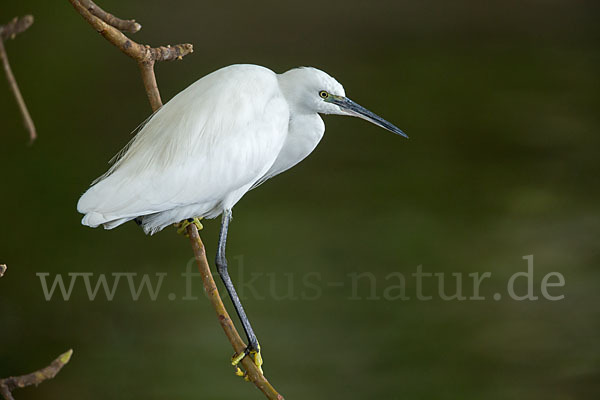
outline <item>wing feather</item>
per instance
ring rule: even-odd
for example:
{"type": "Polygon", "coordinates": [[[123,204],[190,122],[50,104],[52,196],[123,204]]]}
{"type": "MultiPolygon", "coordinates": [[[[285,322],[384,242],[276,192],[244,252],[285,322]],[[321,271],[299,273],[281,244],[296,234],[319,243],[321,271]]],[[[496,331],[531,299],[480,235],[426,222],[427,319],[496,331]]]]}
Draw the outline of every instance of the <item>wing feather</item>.
{"type": "Polygon", "coordinates": [[[177,95],[154,114],[142,128],[108,172],[83,195],[78,204],[78,210],[86,215],[83,222],[94,226],[116,220],[124,220],[186,206],[222,201],[229,194],[258,180],[273,163],[282,147],[287,134],[289,108],[279,89],[276,74],[262,66],[238,65],[224,68],[202,78],[177,95]]]}

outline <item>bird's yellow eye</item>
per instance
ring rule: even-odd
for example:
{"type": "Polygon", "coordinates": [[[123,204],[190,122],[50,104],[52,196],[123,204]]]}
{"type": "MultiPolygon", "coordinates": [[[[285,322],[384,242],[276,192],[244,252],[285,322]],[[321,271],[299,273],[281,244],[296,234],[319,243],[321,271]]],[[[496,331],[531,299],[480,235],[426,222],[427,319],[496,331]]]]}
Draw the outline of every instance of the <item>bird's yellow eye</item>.
{"type": "Polygon", "coordinates": [[[320,91],[319,94],[320,97],[324,99],[327,99],[325,98],[329,97],[329,93],[325,91],[320,91]]]}

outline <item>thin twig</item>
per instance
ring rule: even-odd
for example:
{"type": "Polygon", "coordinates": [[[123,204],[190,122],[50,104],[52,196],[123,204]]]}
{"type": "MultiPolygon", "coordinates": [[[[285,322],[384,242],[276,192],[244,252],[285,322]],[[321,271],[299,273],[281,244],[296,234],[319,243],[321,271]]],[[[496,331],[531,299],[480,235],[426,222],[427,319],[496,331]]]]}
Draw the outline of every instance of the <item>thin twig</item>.
{"type": "MultiPolygon", "coordinates": [[[[154,112],[161,107],[162,103],[156,81],[153,66],[156,61],[179,59],[193,51],[191,44],[153,48],[135,43],[129,39],[114,27],[92,14],[81,4],[85,0],[69,0],[80,14],[100,33],[108,40],[126,54],[138,62],[149,101],[154,112]]],[[[196,260],[200,270],[205,290],[214,309],[225,334],[237,355],[244,351],[246,347],[225,308],[211,273],[204,246],[195,225],[193,224],[187,228],[196,260]]],[[[247,378],[271,400],[283,400],[283,396],[279,394],[267,380],[250,357],[245,357],[241,362],[246,372],[247,378]]]]}
{"type": "Polygon", "coordinates": [[[173,46],[163,46],[155,48],[137,43],[126,36],[117,28],[109,23],[93,14],[82,4],[82,0],[68,0],[88,23],[107,40],[137,62],[140,68],[142,78],[152,109],[156,110],[162,106],[162,102],[160,96],[157,86],[153,68],[156,61],[162,61],[181,60],[182,57],[193,52],[193,46],[190,44],[180,44],[173,46]]]}
{"type": "Polygon", "coordinates": [[[33,15],[27,15],[21,18],[16,17],[8,23],[4,25],[0,26],[0,37],[2,40],[13,39],[19,34],[25,31],[33,24],[34,20],[33,15]]]}
{"type": "Polygon", "coordinates": [[[14,75],[12,71],[4,45],[4,41],[8,39],[12,39],[29,28],[32,24],[34,19],[32,15],[27,15],[22,18],[15,17],[12,21],[4,25],[0,25],[0,56],[10,88],[14,95],[24,120],[24,124],[29,134],[31,144],[37,137],[35,126],[27,107],[19,88],[14,75]]]}
{"type": "Polygon", "coordinates": [[[22,388],[33,385],[37,386],[38,385],[46,380],[54,378],[63,367],[69,362],[73,352],[72,350],[69,350],[57,357],[50,365],[29,374],[14,377],[10,377],[0,380],[0,393],[5,400],[13,400],[12,391],[17,388],[22,388]]]}
{"type": "Polygon", "coordinates": [[[135,33],[141,29],[141,25],[134,20],[124,20],[117,17],[105,11],[97,5],[91,0],[79,0],[80,2],[88,11],[108,24],[122,31],[126,32],[135,33]]]}

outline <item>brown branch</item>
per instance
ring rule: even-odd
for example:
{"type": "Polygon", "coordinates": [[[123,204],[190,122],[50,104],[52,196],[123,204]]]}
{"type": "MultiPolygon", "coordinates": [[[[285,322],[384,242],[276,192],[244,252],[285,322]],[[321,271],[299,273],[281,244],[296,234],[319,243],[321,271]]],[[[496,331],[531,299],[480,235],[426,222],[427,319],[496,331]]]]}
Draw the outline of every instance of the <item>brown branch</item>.
{"type": "MultiPolygon", "coordinates": [[[[92,13],[81,2],[91,3],[90,1],[80,0],[68,0],[88,23],[107,40],[137,62],[140,68],[142,78],[151,106],[154,111],[161,107],[162,103],[157,86],[153,68],[156,61],[163,61],[180,60],[184,56],[193,52],[193,46],[190,44],[180,44],[173,46],[163,46],[155,48],[137,43],[126,36],[118,29],[92,13]]],[[[100,9],[96,5],[96,10],[100,9]]]]}
{"type": "MultiPolygon", "coordinates": [[[[163,105],[157,85],[153,67],[156,61],[179,59],[193,51],[191,44],[153,48],[141,45],[129,39],[104,19],[94,15],[82,5],[86,0],[69,0],[75,8],[100,34],[126,54],[137,61],[141,72],[145,88],[153,111],[157,110],[163,105]]],[[[225,333],[235,352],[239,354],[245,350],[246,346],[236,329],[223,303],[211,273],[209,264],[206,257],[205,249],[196,227],[193,223],[187,229],[198,266],[200,270],[205,290],[225,333]]],[[[267,380],[250,357],[244,357],[241,362],[246,372],[247,379],[263,392],[268,399],[277,400],[283,400],[283,396],[279,394],[267,380]]]]}
{"type": "Polygon", "coordinates": [[[69,362],[73,352],[72,350],[68,350],[53,361],[50,365],[32,373],[15,377],[10,377],[0,380],[0,395],[6,400],[14,400],[11,392],[17,388],[22,388],[33,385],[37,386],[38,385],[46,380],[54,378],[63,367],[69,362]]]}
{"type": "Polygon", "coordinates": [[[0,25],[0,56],[10,88],[14,95],[24,120],[24,124],[29,133],[31,144],[37,137],[35,126],[27,107],[19,88],[14,75],[12,71],[4,45],[4,41],[8,39],[14,39],[16,35],[21,33],[28,29],[32,24],[34,19],[32,15],[27,15],[21,19],[16,17],[11,21],[4,25],[0,25]]]}
{"type": "MultiPolygon", "coordinates": [[[[221,299],[210,269],[206,256],[205,249],[200,237],[196,226],[192,224],[187,227],[187,232],[191,242],[195,258],[199,268],[203,282],[205,291],[216,313],[222,328],[237,355],[245,350],[246,346],[236,329],[221,299]]],[[[247,377],[257,388],[263,392],[268,399],[283,400],[283,398],[268,381],[254,363],[251,357],[244,357],[241,362],[247,377]]]]}

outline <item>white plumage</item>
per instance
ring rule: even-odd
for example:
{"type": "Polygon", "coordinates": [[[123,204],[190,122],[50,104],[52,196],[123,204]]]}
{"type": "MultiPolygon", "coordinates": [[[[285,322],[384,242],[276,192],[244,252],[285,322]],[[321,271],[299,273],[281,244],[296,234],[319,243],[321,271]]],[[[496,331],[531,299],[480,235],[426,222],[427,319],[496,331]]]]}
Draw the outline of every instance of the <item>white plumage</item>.
{"type": "Polygon", "coordinates": [[[364,118],[398,134],[403,134],[399,129],[347,99],[342,85],[325,73],[313,68],[298,68],[279,75],[266,68],[253,65],[233,65],[214,72],[200,79],[178,94],[155,113],[144,125],[128,146],[119,154],[115,163],[104,176],[100,177],[79,200],[78,211],[85,214],[81,223],[92,227],[103,226],[109,230],[137,217],[146,233],[154,233],[171,224],[193,217],[213,218],[232,208],[248,190],[295,165],[312,152],[322,137],[325,127],[318,113],[352,115],[364,118]]]}

